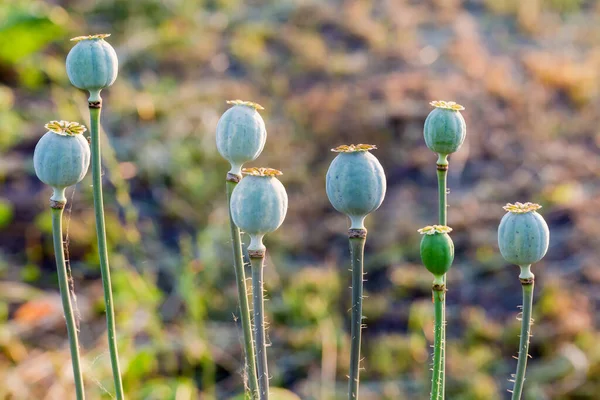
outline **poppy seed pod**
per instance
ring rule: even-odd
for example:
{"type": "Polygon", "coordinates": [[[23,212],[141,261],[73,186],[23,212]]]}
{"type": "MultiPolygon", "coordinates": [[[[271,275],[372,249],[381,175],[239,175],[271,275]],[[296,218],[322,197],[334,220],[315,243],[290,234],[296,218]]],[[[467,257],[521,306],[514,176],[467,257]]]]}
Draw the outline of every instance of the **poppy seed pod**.
{"type": "Polygon", "coordinates": [[[549,230],[547,224],[542,216],[536,212],[542,206],[532,203],[517,203],[513,204],[508,204],[503,207],[507,212],[501,221],[498,230],[498,242],[501,253],[505,260],[515,265],[524,266],[538,262],[544,257],[548,249],[549,243],[549,230]]]}
{"type": "Polygon", "coordinates": [[[231,100],[226,103],[234,105],[222,115],[218,122],[216,136],[217,149],[222,156],[230,162],[232,168],[229,172],[236,175],[240,175],[243,164],[247,162],[255,160],[263,150],[266,140],[267,134],[264,122],[257,110],[261,110],[265,108],[256,103],[239,100],[231,100]]]}
{"type": "Polygon", "coordinates": [[[460,148],[464,141],[466,136],[466,123],[460,112],[464,107],[454,102],[438,101],[433,101],[429,104],[436,108],[429,113],[426,119],[424,126],[424,138],[427,146],[434,152],[444,157],[455,152],[460,148]]]}
{"type": "Polygon", "coordinates": [[[417,231],[423,235],[421,242],[420,251],[423,264],[435,277],[435,283],[443,284],[443,275],[448,272],[452,264],[454,257],[454,246],[449,234],[452,230],[450,227],[437,225],[427,226],[417,231]]]}
{"type": "Polygon", "coordinates": [[[66,199],[63,194],[66,187],[76,184],[82,180],[87,172],[90,161],[90,146],[82,134],[86,131],[85,127],[75,122],[59,121],[52,121],[44,126],[49,130],[39,141],[35,147],[33,159],[35,172],[40,180],[54,189],[54,193],[51,200],[64,203],[66,199]]]}
{"type": "Polygon", "coordinates": [[[383,201],[386,191],[386,179],[384,171],[377,158],[368,151],[376,148],[376,146],[364,144],[356,145],[343,145],[331,150],[339,153],[329,167],[326,177],[326,192],[331,203],[336,210],[347,215],[351,221],[351,229],[365,229],[364,220],[367,215],[379,208],[383,201]]]}
{"type": "Polygon", "coordinates": [[[66,68],[68,76],[72,84],[78,88],[88,90],[90,94],[97,93],[104,88],[111,86],[116,79],[118,71],[118,62],[117,55],[114,48],[103,39],[111,35],[109,34],[96,34],[98,35],[82,36],[76,37],[70,40],[78,42],[70,51],[67,56],[66,63],[66,68]]]}
{"type": "Polygon", "coordinates": [[[243,231],[249,234],[252,239],[247,250],[265,250],[262,240],[265,234],[272,232],[279,228],[286,216],[288,205],[288,198],[284,185],[275,177],[282,174],[279,170],[268,168],[249,168],[241,171],[246,175],[235,188],[231,197],[231,212],[234,223],[243,231]]]}

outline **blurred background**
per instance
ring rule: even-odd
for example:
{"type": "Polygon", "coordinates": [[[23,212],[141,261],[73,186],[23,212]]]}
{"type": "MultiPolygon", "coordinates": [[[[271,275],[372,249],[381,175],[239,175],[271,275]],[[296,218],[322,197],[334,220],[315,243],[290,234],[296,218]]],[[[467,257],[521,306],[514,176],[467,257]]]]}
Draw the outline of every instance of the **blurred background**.
{"type": "MultiPolygon", "coordinates": [[[[372,142],[388,177],[388,195],[381,208],[367,219],[366,293],[361,399],[428,399],[432,327],[431,276],[420,264],[418,228],[437,222],[436,156],[423,144],[422,128],[431,100],[454,100],[466,107],[467,144],[450,159],[449,221],[457,251],[448,286],[448,400],[506,399],[516,362],[521,294],[517,267],[505,264],[497,249],[496,230],[506,202],[538,201],[551,229],[550,251],[536,267],[535,319],[526,387],[526,399],[600,399],[600,331],[597,307],[600,302],[600,2],[581,0],[250,0],[2,0],[0,7],[0,399],[20,400],[73,398],[71,365],[54,264],[48,203],[51,192],[35,178],[32,152],[48,120],[63,119],[88,123],[87,95],[70,85],[63,65],[74,36],[107,32],[120,58],[120,73],[115,85],[103,92],[105,198],[121,361],[129,399],[229,399],[243,392],[241,339],[229,236],[224,179],[229,166],[215,150],[215,127],[228,99],[238,98],[262,103],[269,137],[263,154],[251,165],[279,168],[290,198],[288,216],[280,230],[269,236],[266,276],[271,385],[288,389],[303,399],[342,399],[346,397],[349,336],[350,281],[346,218],[332,209],[325,194],[324,179],[335,145],[372,142]]],[[[110,399],[113,389],[106,339],[104,308],[96,248],[90,175],[69,192],[65,223],[78,312],[88,399],[110,399]]]]}

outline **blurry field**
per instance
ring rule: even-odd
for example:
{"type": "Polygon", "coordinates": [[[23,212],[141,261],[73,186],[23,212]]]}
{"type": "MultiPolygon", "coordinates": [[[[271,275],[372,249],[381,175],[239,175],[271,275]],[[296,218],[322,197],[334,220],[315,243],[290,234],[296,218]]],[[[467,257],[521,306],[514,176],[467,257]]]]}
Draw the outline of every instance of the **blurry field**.
{"type": "MultiPolygon", "coordinates": [[[[124,384],[130,399],[229,399],[243,391],[241,342],[223,182],[229,165],[216,153],[214,130],[228,99],[239,98],[262,103],[269,136],[262,156],[251,165],[279,168],[290,197],[288,216],[281,229],[268,237],[267,279],[271,385],[288,388],[304,399],[345,399],[349,343],[349,266],[345,218],[330,207],[324,188],[325,172],[334,155],[328,149],[344,143],[373,143],[388,176],[388,193],[381,209],[368,218],[364,350],[361,399],[427,399],[432,335],[431,277],[419,263],[417,228],[436,222],[437,196],[435,157],[422,142],[422,127],[430,99],[455,100],[466,107],[467,145],[450,159],[449,221],[457,251],[448,286],[448,400],[506,399],[518,343],[520,292],[517,267],[505,265],[496,246],[496,229],[506,202],[538,201],[552,231],[549,255],[533,269],[537,276],[531,356],[526,383],[526,399],[600,399],[600,179],[600,5],[595,1],[573,0],[381,0],[329,1],[155,0],[1,0],[0,13],[0,400],[73,399],[72,375],[53,258],[48,207],[50,192],[33,174],[32,153],[47,120],[64,119],[88,123],[86,95],[70,85],[63,64],[73,36],[107,32],[120,58],[120,74],[114,86],[104,91],[105,198],[124,384]]],[[[68,247],[79,313],[88,399],[109,399],[112,390],[94,226],[90,175],[68,197],[68,247]]]]}

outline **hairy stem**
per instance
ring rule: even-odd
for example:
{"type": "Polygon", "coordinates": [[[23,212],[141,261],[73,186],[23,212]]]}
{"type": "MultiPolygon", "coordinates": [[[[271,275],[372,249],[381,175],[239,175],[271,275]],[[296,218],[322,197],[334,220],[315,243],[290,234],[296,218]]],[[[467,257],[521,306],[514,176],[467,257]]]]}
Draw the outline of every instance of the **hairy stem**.
{"type": "Polygon", "coordinates": [[[266,347],[266,333],[264,313],[264,284],[263,279],[264,257],[264,252],[260,255],[256,255],[250,254],[252,273],[253,305],[256,354],[256,361],[258,378],[259,392],[259,400],[269,400],[269,381],[267,360],[266,347]]]}
{"type": "Polygon", "coordinates": [[[107,247],[103,201],[101,161],[100,135],[99,128],[101,105],[101,100],[98,93],[94,93],[90,98],[94,97],[94,102],[90,101],[90,109],[91,157],[93,193],[97,236],[100,265],[106,310],[108,343],[116,395],[116,400],[123,400],[124,396],[117,348],[115,318],[108,255],[107,247]]]}
{"type": "Polygon", "coordinates": [[[246,278],[244,268],[240,231],[233,221],[231,215],[230,202],[232,193],[237,184],[236,181],[228,179],[226,183],[231,234],[235,273],[237,286],[241,321],[243,332],[245,359],[245,369],[251,394],[250,398],[255,399],[258,392],[258,385],[255,362],[255,354],[253,346],[252,328],[247,293],[246,278]]]}
{"type": "MultiPolygon", "coordinates": [[[[439,225],[447,226],[447,184],[448,164],[447,157],[440,156],[437,166],[438,187],[439,205],[439,225]]],[[[442,322],[441,364],[441,390],[439,396],[439,400],[444,400],[445,396],[445,386],[446,376],[445,372],[446,356],[446,307],[445,294],[441,301],[443,324],[442,322]]],[[[446,274],[444,274],[443,281],[446,285],[446,274]]]]}
{"type": "Polygon", "coordinates": [[[431,400],[435,400],[443,398],[443,386],[442,382],[443,370],[443,355],[444,339],[443,335],[444,331],[444,312],[445,290],[444,285],[438,285],[434,284],[432,291],[434,306],[434,345],[433,368],[431,392],[431,400]]]}
{"type": "Polygon", "coordinates": [[[65,261],[63,244],[62,220],[64,203],[58,208],[52,207],[52,224],[54,248],[58,277],[59,286],[68,334],[76,392],[76,400],[85,400],[83,377],[82,375],[77,332],[77,328],[69,291],[69,285],[65,261]]]}
{"type": "Polygon", "coordinates": [[[532,273],[530,277],[520,279],[523,291],[523,302],[521,326],[519,350],[517,368],[514,380],[514,386],[511,399],[513,400],[517,400],[521,399],[523,388],[528,357],[529,342],[531,331],[531,321],[534,285],[534,278],[532,273]]]}
{"type": "Polygon", "coordinates": [[[358,399],[359,392],[360,354],[361,347],[362,315],[363,287],[363,271],[364,249],[366,241],[366,230],[362,229],[350,229],[350,248],[352,275],[352,297],[351,320],[351,351],[350,356],[349,387],[348,391],[350,400],[358,399]]]}

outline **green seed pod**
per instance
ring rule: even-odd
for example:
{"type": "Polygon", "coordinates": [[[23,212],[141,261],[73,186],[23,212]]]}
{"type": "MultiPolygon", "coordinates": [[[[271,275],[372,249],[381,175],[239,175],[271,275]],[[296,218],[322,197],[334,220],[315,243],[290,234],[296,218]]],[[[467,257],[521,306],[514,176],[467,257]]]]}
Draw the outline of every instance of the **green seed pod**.
{"type": "Polygon", "coordinates": [[[265,108],[256,103],[239,100],[226,101],[234,106],[225,112],[219,120],[217,126],[216,138],[217,148],[220,154],[231,163],[230,174],[240,175],[243,164],[247,162],[255,160],[263,150],[266,140],[267,134],[264,122],[257,110],[262,110],[265,108]]]}
{"type": "Polygon", "coordinates": [[[364,144],[356,145],[343,145],[331,150],[339,153],[329,167],[326,177],[326,192],[331,203],[336,210],[347,215],[351,221],[351,229],[365,229],[364,220],[367,215],[379,208],[383,201],[386,191],[386,179],[384,171],[376,157],[368,151],[376,148],[376,146],[364,144]]]}
{"type": "Polygon", "coordinates": [[[78,42],[68,54],[66,61],[66,68],[68,76],[72,84],[78,88],[87,90],[91,93],[97,93],[104,88],[111,86],[116,79],[118,71],[118,61],[116,52],[110,44],[103,39],[111,34],[96,34],[98,35],[80,36],[70,40],[78,42]]]}
{"type": "Polygon", "coordinates": [[[86,131],[85,127],[75,122],[59,121],[52,121],[44,126],[49,130],[39,141],[35,148],[33,159],[36,174],[41,181],[53,188],[54,192],[51,200],[64,203],[66,199],[64,193],[66,187],[76,184],[82,180],[87,172],[90,161],[90,146],[82,134],[86,131]]]}
{"type": "Polygon", "coordinates": [[[423,264],[435,277],[434,283],[443,284],[443,275],[448,272],[452,264],[454,257],[454,246],[449,233],[453,230],[448,226],[434,225],[432,226],[427,226],[417,231],[423,235],[421,242],[420,251],[423,264]]]}
{"type": "Polygon", "coordinates": [[[288,205],[288,199],[286,191],[283,185],[276,177],[282,174],[280,171],[268,168],[249,168],[242,171],[246,175],[235,188],[231,197],[231,212],[234,223],[243,231],[249,234],[252,239],[247,250],[265,250],[262,240],[265,234],[275,231],[282,223],[286,216],[288,205]]]}
{"type": "Polygon", "coordinates": [[[516,265],[523,266],[529,265],[540,261],[545,255],[548,249],[549,243],[549,230],[547,224],[542,216],[536,212],[542,206],[532,203],[517,203],[513,204],[507,204],[504,208],[507,212],[501,221],[498,230],[498,242],[501,254],[508,262],[516,265]]]}
{"type": "Polygon", "coordinates": [[[427,147],[444,158],[448,155],[457,151],[462,145],[466,136],[466,123],[460,112],[464,107],[454,102],[438,101],[432,101],[430,104],[436,108],[429,113],[424,125],[424,137],[427,147]]]}

